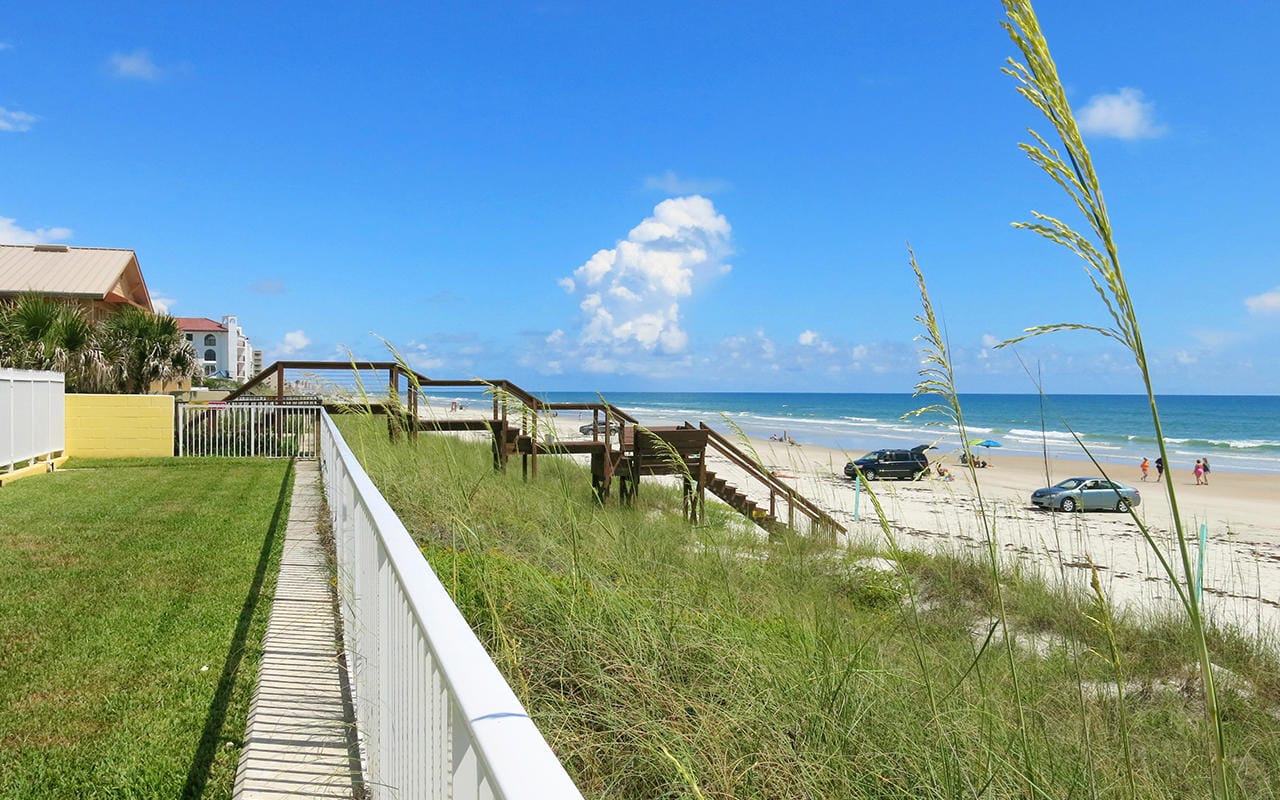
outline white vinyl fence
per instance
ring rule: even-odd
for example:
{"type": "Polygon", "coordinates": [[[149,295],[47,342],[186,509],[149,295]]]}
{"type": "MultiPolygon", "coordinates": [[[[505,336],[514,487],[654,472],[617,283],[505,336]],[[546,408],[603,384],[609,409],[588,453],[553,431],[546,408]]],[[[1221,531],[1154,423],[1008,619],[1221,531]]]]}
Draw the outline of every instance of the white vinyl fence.
{"type": "Polygon", "coordinates": [[[63,373],[0,368],[0,471],[13,471],[20,464],[49,458],[65,451],[65,425],[64,378],[63,373]]]}
{"type": "Polygon", "coordinates": [[[196,456],[317,458],[318,444],[320,406],[316,404],[236,403],[208,403],[198,402],[177,404],[176,452],[180,456],[196,456]]]}
{"type": "Polygon", "coordinates": [[[365,784],[373,798],[514,798],[573,800],[581,795],[420,552],[407,530],[356,460],[327,413],[321,413],[321,463],[336,542],[340,597],[357,723],[365,762],[365,784]]]}

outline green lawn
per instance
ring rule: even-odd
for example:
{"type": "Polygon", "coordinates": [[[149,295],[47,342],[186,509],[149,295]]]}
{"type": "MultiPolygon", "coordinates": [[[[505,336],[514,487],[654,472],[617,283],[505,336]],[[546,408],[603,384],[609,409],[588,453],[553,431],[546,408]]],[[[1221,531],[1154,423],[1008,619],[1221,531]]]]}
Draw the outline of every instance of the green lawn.
{"type": "Polygon", "coordinates": [[[0,489],[0,798],[125,798],[230,797],[285,527],[293,472],[288,461],[156,459],[103,461],[74,460],[56,474],[27,478],[0,489]]]}

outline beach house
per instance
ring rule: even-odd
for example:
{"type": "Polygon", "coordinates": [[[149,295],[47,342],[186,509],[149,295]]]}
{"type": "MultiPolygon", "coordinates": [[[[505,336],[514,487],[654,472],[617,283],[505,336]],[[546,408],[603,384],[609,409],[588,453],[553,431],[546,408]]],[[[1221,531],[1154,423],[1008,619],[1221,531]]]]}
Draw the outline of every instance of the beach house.
{"type": "Polygon", "coordinates": [[[100,320],[122,306],[130,305],[153,311],[152,302],[135,253],[129,249],[75,247],[53,244],[18,245],[0,244],[0,301],[10,300],[24,294],[33,294],[75,302],[83,306],[92,321],[100,320]]]}

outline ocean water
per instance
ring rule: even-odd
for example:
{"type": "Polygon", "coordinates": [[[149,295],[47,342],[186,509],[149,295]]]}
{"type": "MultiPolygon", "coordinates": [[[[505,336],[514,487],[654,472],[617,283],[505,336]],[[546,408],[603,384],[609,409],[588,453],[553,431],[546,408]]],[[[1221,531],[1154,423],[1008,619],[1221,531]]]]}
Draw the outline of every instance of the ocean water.
{"type": "MultiPolygon", "coordinates": [[[[749,435],[764,438],[785,433],[795,440],[831,447],[858,455],[870,449],[934,444],[946,453],[960,449],[959,431],[939,414],[903,417],[932,401],[903,394],[760,393],[686,393],[618,392],[604,397],[648,425],[663,425],[703,421],[727,434],[730,420],[749,435]]],[[[1001,442],[986,454],[995,459],[1002,453],[1088,460],[1071,433],[1077,434],[1099,459],[1138,462],[1145,456],[1154,461],[1158,454],[1147,398],[1136,395],[1055,395],[974,394],[961,397],[967,435],[1001,442]]],[[[1280,396],[1197,396],[1171,395],[1156,398],[1172,469],[1190,469],[1196,459],[1207,457],[1215,470],[1280,473],[1280,396]]],[[[594,393],[549,392],[538,395],[550,402],[598,402],[594,393]]]]}

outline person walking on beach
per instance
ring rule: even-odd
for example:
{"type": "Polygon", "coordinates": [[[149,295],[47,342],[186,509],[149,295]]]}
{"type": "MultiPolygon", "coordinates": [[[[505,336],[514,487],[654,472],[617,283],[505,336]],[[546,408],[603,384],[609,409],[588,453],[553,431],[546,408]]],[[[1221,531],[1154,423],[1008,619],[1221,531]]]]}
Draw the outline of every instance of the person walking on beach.
{"type": "Polygon", "coordinates": [[[1201,459],[1196,459],[1195,466],[1193,472],[1195,479],[1196,485],[1201,485],[1204,483],[1203,478],[1203,465],[1201,459]]]}
{"type": "Polygon", "coordinates": [[[1204,485],[1209,485],[1209,480],[1210,466],[1207,458],[1201,459],[1203,472],[1202,476],[1204,485]]]}
{"type": "Polygon", "coordinates": [[[1162,457],[1157,457],[1154,463],[1157,473],[1157,479],[1158,481],[1162,480],[1164,471],[1164,463],[1162,457]]]}
{"type": "Polygon", "coordinates": [[[1141,474],[1141,480],[1145,482],[1148,479],[1150,462],[1145,456],[1140,464],[1141,474]]]}

